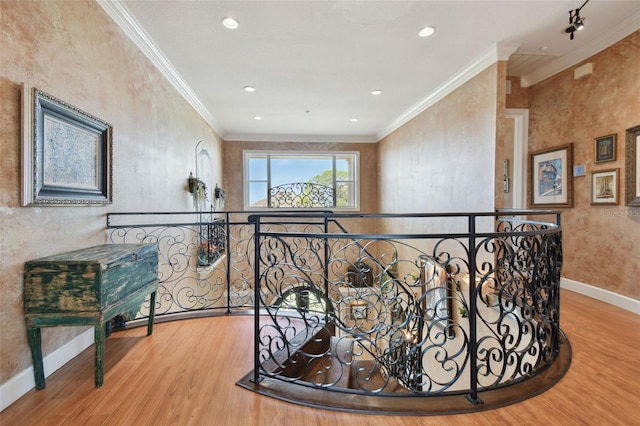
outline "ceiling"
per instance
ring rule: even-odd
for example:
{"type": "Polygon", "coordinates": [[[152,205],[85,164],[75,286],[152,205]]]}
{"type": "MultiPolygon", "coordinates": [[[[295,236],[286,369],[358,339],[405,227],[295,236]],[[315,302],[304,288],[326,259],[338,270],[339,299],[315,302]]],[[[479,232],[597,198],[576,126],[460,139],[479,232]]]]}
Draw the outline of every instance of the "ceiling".
{"type": "Polygon", "coordinates": [[[582,7],[583,0],[424,1],[330,0],[269,1],[97,0],[100,4],[224,140],[265,141],[371,142],[378,141],[496,60],[508,60],[508,76],[521,76],[523,85],[531,85],[585,59],[640,28],[640,1],[590,0],[579,12],[585,19],[585,28],[572,39],[563,31],[569,25],[569,11],[582,7]],[[221,24],[224,17],[234,17],[240,25],[232,31],[221,24]],[[425,38],[418,37],[417,32],[426,25],[435,28],[435,34],[425,38]],[[255,92],[244,91],[245,86],[255,87],[255,92]],[[370,93],[377,89],[383,91],[379,96],[370,93]]]}

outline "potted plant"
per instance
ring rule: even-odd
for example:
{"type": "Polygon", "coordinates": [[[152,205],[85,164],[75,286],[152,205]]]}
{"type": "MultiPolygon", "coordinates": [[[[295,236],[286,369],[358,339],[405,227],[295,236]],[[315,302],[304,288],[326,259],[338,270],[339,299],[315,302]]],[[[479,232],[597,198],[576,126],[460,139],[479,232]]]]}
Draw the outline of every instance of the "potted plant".
{"type": "Polygon", "coordinates": [[[188,181],[189,192],[192,194],[194,207],[196,210],[200,210],[201,204],[205,201],[207,197],[206,190],[206,184],[201,180],[190,173],[188,181]]]}
{"type": "Polygon", "coordinates": [[[208,266],[212,264],[215,258],[217,247],[213,244],[206,240],[202,240],[198,245],[196,249],[197,261],[198,266],[208,266]]]}

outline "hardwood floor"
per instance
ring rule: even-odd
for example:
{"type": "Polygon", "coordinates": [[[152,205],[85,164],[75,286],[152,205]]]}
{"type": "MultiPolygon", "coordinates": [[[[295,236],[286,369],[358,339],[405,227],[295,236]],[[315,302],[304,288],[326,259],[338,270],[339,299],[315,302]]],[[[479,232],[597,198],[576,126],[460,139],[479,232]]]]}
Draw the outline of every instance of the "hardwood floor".
{"type": "Polygon", "coordinates": [[[94,389],[93,346],[47,378],[45,390],[32,390],[0,414],[0,425],[196,425],[200,426],[301,425],[307,426],[336,425],[362,426],[379,425],[591,425],[640,425],[640,316],[564,289],[561,294],[561,327],[568,336],[573,352],[572,365],[565,377],[547,392],[518,404],[473,414],[442,416],[389,416],[354,414],[303,407],[260,395],[235,385],[236,381],[253,369],[251,355],[253,323],[251,317],[229,316],[178,321],[156,324],[153,336],[147,338],[145,326],[115,333],[106,342],[104,386],[94,389]]]}

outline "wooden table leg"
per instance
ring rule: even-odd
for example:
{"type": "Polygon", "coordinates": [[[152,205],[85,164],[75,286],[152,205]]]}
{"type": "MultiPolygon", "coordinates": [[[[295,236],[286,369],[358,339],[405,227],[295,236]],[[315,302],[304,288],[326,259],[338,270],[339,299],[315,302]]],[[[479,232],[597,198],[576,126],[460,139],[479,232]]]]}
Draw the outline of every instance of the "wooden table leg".
{"type": "Polygon", "coordinates": [[[155,307],[156,291],[155,291],[151,293],[150,300],[149,317],[148,321],[147,336],[151,335],[153,331],[153,327],[155,311],[155,307]]]}
{"type": "Polygon", "coordinates": [[[40,390],[45,388],[45,383],[41,343],[41,332],[40,328],[28,328],[28,340],[30,345],[33,363],[35,383],[36,389],[40,390]]]}
{"type": "Polygon", "coordinates": [[[105,342],[105,324],[101,324],[94,327],[95,344],[95,387],[101,387],[103,383],[104,362],[105,342]]]}

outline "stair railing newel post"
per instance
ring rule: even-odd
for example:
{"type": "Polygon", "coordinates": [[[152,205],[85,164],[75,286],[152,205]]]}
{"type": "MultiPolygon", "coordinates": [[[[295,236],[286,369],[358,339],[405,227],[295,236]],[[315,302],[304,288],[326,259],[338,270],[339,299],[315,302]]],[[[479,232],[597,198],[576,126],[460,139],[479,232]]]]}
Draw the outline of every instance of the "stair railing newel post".
{"type": "MultiPolygon", "coordinates": [[[[559,258],[560,265],[557,272],[558,278],[558,287],[556,293],[556,298],[557,316],[555,324],[556,328],[555,332],[558,337],[560,333],[560,276],[563,259],[562,244],[562,230],[558,234],[558,250],[560,251],[559,258]]],[[[558,228],[561,229],[561,214],[556,212],[555,217],[555,221],[558,228]]],[[[557,339],[556,350],[557,353],[559,350],[559,339],[557,339]]]]}
{"type": "MultiPolygon", "coordinates": [[[[548,248],[547,259],[549,271],[548,275],[549,277],[551,289],[548,296],[545,313],[551,319],[553,340],[551,344],[551,348],[556,355],[560,350],[560,340],[559,335],[561,334],[560,323],[560,291],[561,269],[563,259],[562,248],[562,231],[554,234],[550,234],[542,237],[547,239],[547,243],[548,248]]],[[[560,213],[555,213],[555,223],[560,229],[560,213]]]]}
{"type": "Polygon", "coordinates": [[[226,231],[225,239],[226,241],[226,276],[227,298],[227,313],[231,313],[231,267],[232,269],[231,260],[231,233],[230,214],[229,212],[225,212],[226,225],[225,223],[226,231]]]}
{"type": "Polygon", "coordinates": [[[260,273],[259,269],[260,261],[260,219],[259,215],[250,215],[248,221],[254,223],[254,382],[257,383],[261,381],[260,376],[259,347],[260,317],[260,273]]]}
{"type": "MultiPolygon", "coordinates": [[[[329,259],[330,254],[328,244],[328,238],[326,235],[324,238],[324,266],[323,271],[324,277],[324,293],[328,300],[332,300],[329,296],[329,259]]],[[[327,236],[329,232],[329,217],[325,212],[324,221],[324,232],[327,236]]],[[[325,312],[325,325],[329,327],[329,311],[328,306],[325,312]]],[[[333,335],[335,332],[335,324],[332,324],[333,328],[333,335]]]]}
{"type": "Polygon", "coordinates": [[[476,271],[477,265],[476,258],[477,254],[476,247],[476,215],[470,214],[468,219],[469,223],[469,264],[468,268],[469,272],[469,333],[470,381],[470,394],[465,397],[474,405],[484,403],[478,396],[478,378],[477,355],[477,332],[476,328],[477,324],[477,295],[478,291],[476,281],[476,271]]]}

